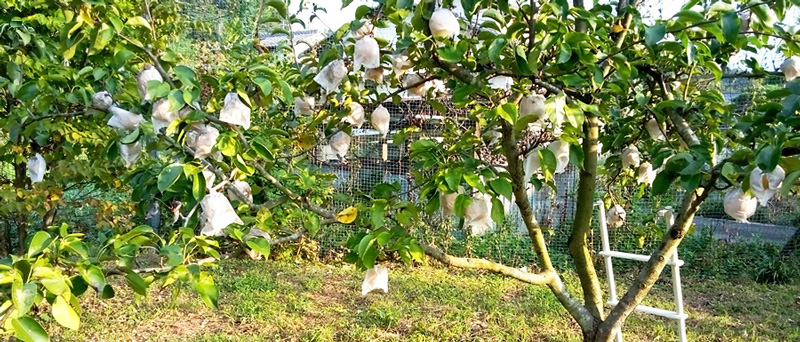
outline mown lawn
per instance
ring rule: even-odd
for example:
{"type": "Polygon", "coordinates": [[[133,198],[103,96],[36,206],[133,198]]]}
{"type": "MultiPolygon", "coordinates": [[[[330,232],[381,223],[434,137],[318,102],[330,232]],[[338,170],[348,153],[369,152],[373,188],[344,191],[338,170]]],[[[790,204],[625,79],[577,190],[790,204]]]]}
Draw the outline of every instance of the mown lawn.
{"type": "MultiPolygon", "coordinates": [[[[152,289],[148,298],[134,298],[132,292],[119,285],[116,299],[104,301],[91,298],[85,299],[81,331],[64,331],[51,322],[47,328],[54,333],[55,340],[73,341],[575,341],[580,337],[575,323],[570,319],[547,289],[484,273],[432,267],[407,268],[401,265],[391,265],[389,294],[373,293],[365,297],[360,296],[362,273],[347,265],[297,264],[280,262],[224,261],[215,274],[220,287],[220,309],[216,311],[204,307],[190,291],[175,292],[171,289],[152,289]]],[[[685,279],[684,293],[690,315],[688,323],[689,341],[800,341],[800,285],[763,285],[747,282],[737,284],[685,279]]],[[[674,322],[635,313],[625,326],[625,341],[676,341],[674,322]]],[[[665,281],[648,300],[649,304],[670,305],[671,291],[665,281]]]]}

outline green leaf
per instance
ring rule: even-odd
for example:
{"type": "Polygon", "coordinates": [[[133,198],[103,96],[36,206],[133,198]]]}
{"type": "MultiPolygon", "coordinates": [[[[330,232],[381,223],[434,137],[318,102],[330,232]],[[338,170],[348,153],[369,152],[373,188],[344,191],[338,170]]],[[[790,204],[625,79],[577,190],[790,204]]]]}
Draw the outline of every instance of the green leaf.
{"type": "Polygon", "coordinates": [[[173,70],[183,86],[191,85],[196,83],[196,73],[190,68],[186,66],[182,65],[178,65],[173,68],[173,70]]]}
{"type": "Polygon", "coordinates": [[[134,272],[130,271],[125,276],[127,284],[129,285],[134,292],[140,295],[145,296],[147,295],[148,284],[140,275],[134,272]]]}
{"type": "Polygon", "coordinates": [[[80,296],[85,293],[85,292],[88,288],[88,284],[80,275],[76,275],[71,278],[70,277],[70,282],[72,285],[71,289],[71,293],[75,296],[80,296]]]}
{"type": "Polygon", "coordinates": [[[467,184],[481,192],[486,192],[485,187],[482,181],[481,180],[479,175],[472,173],[464,173],[463,176],[467,184]]]}
{"type": "Polygon", "coordinates": [[[470,196],[463,194],[459,194],[456,199],[454,206],[454,210],[456,215],[460,218],[463,218],[466,208],[470,205],[471,201],[472,200],[470,196]]]}
{"type": "Polygon", "coordinates": [[[72,308],[70,304],[61,296],[57,296],[52,308],[52,313],[55,320],[61,325],[67,328],[74,330],[78,330],[80,326],[80,318],[76,311],[72,308]]]}
{"type": "Polygon", "coordinates": [[[253,81],[259,88],[264,95],[270,95],[272,92],[272,85],[268,78],[267,78],[263,76],[254,76],[253,81]]]}
{"type": "Polygon", "coordinates": [[[499,225],[504,221],[505,215],[505,211],[503,203],[497,197],[493,197],[491,201],[492,205],[491,212],[491,216],[493,220],[499,225]]]}
{"type": "Polygon", "coordinates": [[[51,278],[41,279],[40,281],[45,288],[51,293],[57,295],[62,295],[65,293],[69,293],[70,289],[66,281],[62,275],[56,275],[51,278]]]}
{"type": "Polygon", "coordinates": [[[271,0],[266,3],[267,6],[272,7],[279,13],[281,17],[286,18],[287,16],[287,8],[285,3],[281,0],[271,0]]]}
{"type": "Polygon", "coordinates": [[[177,111],[181,109],[185,106],[184,96],[182,91],[178,89],[170,91],[168,97],[167,95],[168,102],[170,106],[169,111],[177,111]]]}
{"type": "Polygon", "coordinates": [[[218,302],[219,292],[218,288],[215,284],[212,277],[208,273],[204,272],[200,272],[193,280],[193,286],[196,291],[206,305],[214,309],[218,308],[218,302]]]}
{"type": "Polygon", "coordinates": [[[292,105],[293,103],[293,93],[291,88],[287,82],[282,79],[279,79],[278,82],[281,87],[283,96],[281,99],[287,105],[292,105]]]}
{"type": "Polygon", "coordinates": [[[96,54],[98,52],[103,50],[113,38],[115,31],[105,23],[103,23],[96,36],[91,50],[90,55],[96,54]]]}
{"type": "Polygon", "coordinates": [[[314,214],[306,215],[306,219],[304,223],[304,226],[310,236],[314,236],[318,233],[321,226],[320,219],[319,215],[314,214]]]}
{"type": "Polygon", "coordinates": [[[202,173],[198,173],[193,176],[192,193],[194,199],[199,202],[204,196],[206,191],[206,182],[205,178],[202,173]]]}
{"type": "Polygon", "coordinates": [[[386,246],[390,241],[392,236],[391,232],[385,231],[378,234],[375,239],[378,244],[382,246],[386,246]]]}
{"type": "Polygon", "coordinates": [[[22,71],[20,65],[12,61],[9,61],[6,66],[6,71],[9,78],[12,82],[17,82],[22,80],[22,71]]]}
{"type": "Polygon", "coordinates": [[[225,156],[231,157],[237,154],[237,148],[238,140],[231,134],[221,134],[218,138],[216,145],[217,149],[225,156]]]}
{"type": "Polygon", "coordinates": [[[23,315],[27,313],[33,305],[34,299],[37,293],[37,285],[34,283],[24,283],[18,280],[12,284],[11,293],[12,302],[19,315],[23,315]]]}
{"type": "Polygon", "coordinates": [[[170,93],[170,88],[169,84],[165,82],[161,82],[157,80],[149,80],[146,85],[147,93],[154,99],[158,99],[162,98],[166,96],[170,93]]]}
{"type": "Polygon", "coordinates": [[[494,108],[495,114],[501,117],[509,123],[513,124],[517,121],[518,115],[518,111],[516,105],[512,103],[507,103],[500,106],[494,108]]]}
{"type": "Polygon", "coordinates": [[[540,165],[544,174],[546,175],[550,175],[554,174],[557,167],[557,160],[554,154],[551,150],[547,149],[540,149],[536,152],[539,154],[540,165]]]}
{"type": "Polygon", "coordinates": [[[105,276],[100,268],[96,266],[92,265],[86,269],[82,270],[81,274],[84,279],[90,285],[100,294],[105,289],[103,288],[107,285],[105,276]]]}
{"type": "Polygon", "coordinates": [[[49,246],[52,240],[50,234],[44,231],[38,231],[33,237],[29,246],[27,254],[29,258],[39,254],[40,253],[49,246]]]}
{"type": "Polygon", "coordinates": [[[560,64],[568,62],[571,59],[573,52],[570,46],[570,45],[565,43],[560,46],[558,57],[556,62],[560,64]]]}
{"type": "Polygon", "coordinates": [[[584,121],[585,117],[583,109],[579,106],[571,104],[565,106],[565,113],[567,120],[573,128],[574,127],[580,129],[584,121]]]}
{"type": "Polygon", "coordinates": [[[140,128],[138,127],[132,131],[119,139],[120,143],[125,144],[129,144],[133,143],[138,139],[140,132],[140,128]]]}
{"type": "Polygon", "coordinates": [[[491,180],[488,182],[491,188],[497,193],[501,195],[506,197],[507,199],[512,200],[513,194],[512,186],[510,182],[504,178],[499,177],[491,180]]]}
{"type": "Polygon", "coordinates": [[[438,49],[438,53],[442,60],[452,63],[456,63],[460,62],[464,55],[454,46],[447,46],[438,49]]]}
{"type": "Polygon", "coordinates": [[[766,26],[770,28],[775,24],[775,20],[770,13],[772,11],[765,2],[759,5],[751,8],[752,13],[755,14],[759,21],[766,26]]]}
{"type": "Polygon", "coordinates": [[[450,191],[457,191],[458,187],[461,184],[462,174],[459,168],[451,168],[446,170],[444,175],[447,186],[450,191]]]}
{"type": "Polygon", "coordinates": [[[583,169],[584,155],[582,147],[577,145],[570,145],[570,154],[569,152],[570,161],[573,165],[582,170],[583,169]]]}
{"type": "Polygon", "coordinates": [[[686,41],[685,39],[684,45],[686,52],[686,58],[687,64],[693,64],[696,58],[697,54],[697,49],[693,41],[687,39],[686,41]]]}
{"type": "Polygon", "coordinates": [[[35,81],[31,80],[23,84],[15,93],[15,97],[21,101],[29,101],[33,99],[38,95],[39,91],[38,86],[35,81]]]}
{"type": "Polygon", "coordinates": [[[479,0],[461,0],[462,8],[464,9],[464,13],[469,21],[470,19],[471,21],[472,16],[475,12],[477,9],[480,2],[479,0]]]}
{"type": "Polygon", "coordinates": [[[668,172],[662,172],[658,173],[653,183],[652,190],[651,190],[653,195],[658,195],[666,193],[670,188],[676,177],[672,174],[668,172]]]}
{"type": "Polygon", "coordinates": [[[383,226],[385,217],[386,200],[377,200],[373,202],[370,212],[370,218],[372,222],[373,228],[377,229],[383,226]]]}
{"type": "Polygon", "coordinates": [[[490,60],[496,64],[501,64],[500,55],[503,49],[507,45],[508,41],[502,37],[498,37],[493,41],[489,47],[488,51],[490,60]]]}
{"type": "Polygon", "coordinates": [[[178,163],[174,163],[162,169],[158,176],[157,184],[159,191],[164,191],[174,184],[183,172],[183,164],[178,163]]]}
{"type": "Polygon", "coordinates": [[[725,40],[729,42],[735,42],[738,36],[740,29],[740,19],[736,12],[729,12],[724,14],[722,18],[722,28],[724,35],[725,40]]]}
{"type": "Polygon", "coordinates": [[[102,289],[102,290],[98,292],[98,297],[101,299],[107,299],[112,298],[115,296],[115,292],[110,284],[106,284],[102,289]]]}
{"type": "Polygon", "coordinates": [[[150,31],[152,31],[152,28],[149,23],[146,19],[140,16],[136,16],[129,19],[126,23],[127,26],[136,26],[143,27],[149,30],[150,31]]]}
{"type": "Polygon", "coordinates": [[[40,324],[30,317],[26,316],[11,319],[11,324],[14,329],[14,333],[17,338],[25,342],[46,342],[50,341],[49,336],[46,331],[42,328],[40,324]]]}
{"type": "Polygon", "coordinates": [[[654,46],[663,39],[666,33],[666,28],[664,24],[657,24],[657,25],[646,27],[645,32],[645,43],[649,46],[654,46]]]}
{"type": "Polygon", "coordinates": [[[251,238],[246,241],[247,246],[253,250],[262,254],[265,259],[269,257],[271,247],[270,243],[263,237],[257,237],[255,238],[251,238]]]}
{"type": "Polygon", "coordinates": [[[782,186],[780,192],[782,196],[787,196],[795,185],[795,184],[800,176],[800,171],[796,171],[789,173],[785,178],[782,184],[782,186]]]}
{"type": "Polygon", "coordinates": [[[767,172],[772,172],[778,164],[780,160],[781,154],[780,149],[774,149],[772,146],[768,145],[761,149],[758,153],[756,157],[756,161],[757,165],[762,171],[767,172]]]}

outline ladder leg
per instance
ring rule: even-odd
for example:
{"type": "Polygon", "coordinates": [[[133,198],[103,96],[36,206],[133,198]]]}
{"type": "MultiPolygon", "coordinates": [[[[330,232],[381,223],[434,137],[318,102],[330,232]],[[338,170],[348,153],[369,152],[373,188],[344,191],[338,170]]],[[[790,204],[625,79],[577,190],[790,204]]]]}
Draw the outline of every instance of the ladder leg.
{"type": "MultiPolygon", "coordinates": [[[[602,250],[605,252],[610,252],[610,246],[608,234],[607,225],[604,208],[604,204],[602,201],[598,201],[594,204],[598,207],[599,213],[599,226],[601,233],[602,250]]],[[[610,294],[609,295],[611,301],[615,303],[618,301],[613,269],[612,258],[611,256],[605,256],[604,258],[610,294]]],[[[616,342],[623,342],[621,328],[616,330],[616,342]]]]}
{"type": "Polygon", "coordinates": [[[678,333],[680,342],[687,342],[683,300],[682,295],[682,287],[680,275],[680,267],[677,265],[678,257],[677,249],[673,255],[673,259],[676,263],[676,265],[672,267],[673,286],[673,290],[676,309],[676,313],[682,317],[678,321],[678,333]]]}

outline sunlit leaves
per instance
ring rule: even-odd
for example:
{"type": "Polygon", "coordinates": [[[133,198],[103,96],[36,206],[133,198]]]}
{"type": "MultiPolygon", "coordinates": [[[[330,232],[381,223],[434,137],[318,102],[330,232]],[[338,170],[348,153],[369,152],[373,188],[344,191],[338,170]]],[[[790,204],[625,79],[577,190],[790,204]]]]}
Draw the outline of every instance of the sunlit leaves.
{"type": "Polygon", "coordinates": [[[14,308],[18,311],[20,315],[25,315],[30,309],[34,303],[34,299],[37,293],[37,286],[33,283],[24,283],[21,281],[16,281],[12,284],[11,291],[11,297],[14,308]]]}
{"type": "Polygon", "coordinates": [[[78,314],[72,307],[64,298],[65,297],[59,295],[56,298],[52,308],[52,312],[53,316],[58,323],[63,326],[70,329],[74,330],[78,330],[80,323],[80,318],[78,314]]]}
{"type": "Polygon", "coordinates": [[[205,304],[209,307],[214,308],[218,307],[219,290],[210,274],[206,272],[200,272],[193,277],[191,282],[193,287],[205,304]]]}
{"type": "Polygon", "coordinates": [[[137,17],[132,17],[126,21],[126,26],[142,27],[148,30],[148,31],[152,31],[152,28],[149,22],[144,18],[140,16],[135,16],[137,17]]]}

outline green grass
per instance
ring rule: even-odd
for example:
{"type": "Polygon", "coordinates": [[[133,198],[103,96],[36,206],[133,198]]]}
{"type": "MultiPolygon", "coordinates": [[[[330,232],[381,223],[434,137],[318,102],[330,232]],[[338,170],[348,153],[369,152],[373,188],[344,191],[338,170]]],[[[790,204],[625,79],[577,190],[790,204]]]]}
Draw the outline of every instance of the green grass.
{"type": "MultiPolygon", "coordinates": [[[[577,327],[546,288],[526,285],[514,280],[480,272],[430,267],[411,268],[391,264],[389,294],[373,293],[365,297],[360,296],[360,285],[363,274],[348,265],[302,264],[275,262],[225,261],[216,272],[216,280],[220,286],[220,309],[216,311],[204,307],[190,291],[175,292],[170,289],[152,289],[148,298],[137,298],[121,285],[116,298],[106,301],[89,298],[84,300],[83,325],[79,331],[64,331],[51,322],[47,327],[60,341],[574,341],[580,338],[577,327]]],[[[749,282],[740,284],[684,279],[684,293],[690,315],[688,325],[690,341],[783,341],[800,340],[800,285],[760,285],[749,282]]],[[[626,341],[671,341],[676,339],[674,322],[635,313],[625,326],[626,341]]],[[[664,279],[646,302],[670,308],[671,294],[668,279],[664,279]]],[[[569,277],[566,282],[574,288],[575,280],[569,277]]]]}

